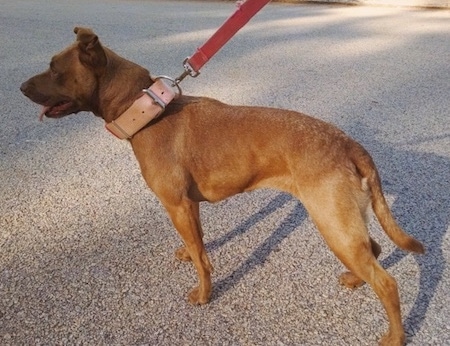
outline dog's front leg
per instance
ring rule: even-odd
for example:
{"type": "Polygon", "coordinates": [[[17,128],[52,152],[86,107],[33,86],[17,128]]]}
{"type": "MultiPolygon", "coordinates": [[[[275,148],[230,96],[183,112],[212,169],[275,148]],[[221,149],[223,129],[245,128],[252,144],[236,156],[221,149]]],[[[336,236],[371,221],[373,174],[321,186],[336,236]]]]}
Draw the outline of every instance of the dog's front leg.
{"type": "MultiPolygon", "coordinates": [[[[186,246],[183,246],[176,250],[175,254],[176,258],[180,260],[180,261],[184,261],[186,262],[191,261],[191,258],[186,246]]],[[[198,221],[200,233],[200,234],[203,239],[203,233],[201,225],[199,210],[199,203],[193,203],[192,205],[195,209],[193,211],[198,221]]]]}
{"type": "Polygon", "coordinates": [[[173,205],[164,204],[175,227],[184,241],[185,247],[185,251],[181,249],[177,252],[185,252],[185,258],[191,259],[197,271],[199,278],[199,285],[191,291],[188,298],[192,304],[204,304],[209,301],[211,294],[211,277],[212,268],[203,243],[202,237],[202,233],[199,214],[199,203],[186,198],[173,205]]]}

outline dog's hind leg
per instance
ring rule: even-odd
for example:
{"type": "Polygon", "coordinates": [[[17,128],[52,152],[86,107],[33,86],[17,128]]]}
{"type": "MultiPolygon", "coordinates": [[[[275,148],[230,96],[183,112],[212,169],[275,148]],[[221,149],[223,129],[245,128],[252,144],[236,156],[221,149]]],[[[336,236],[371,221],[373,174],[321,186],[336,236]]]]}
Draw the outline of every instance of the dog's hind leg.
{"type": "Polygon", "coordinates": [[[360,211],[359,193],[347,182],[339,181],[333,181],[315,187],[310,194],[305,194],[303,202],[305,206],[330,248],[343,263],[355,276],[368,283],[374,290],[386,310],[389,322],[389,330],[379,344],[395,346],[403,345],[405,338],[401,317],[399,295],[395,279],[384,270],[378,262],[374,254],[373,243],[369,236],[364,218],[360,211]]]}
{"type": "Polygon", "coordinates": [[[383,269],[373,255],[371,250],[366,246],[366,251],[357,255],[349,256],[341,253],[339,249],[334,248],[333,250],[337,255],[352,272],[371,286],[381,301],[387,314],[389,322],[389,328],[387,332],[380,341],[380,345],[387,346],[399,346],[404,344],[405,336],[401,318],[399,295],[396,280],[383,269]]]}
{"type": "MultiPolygon", "coordinates": [[[[342,273],[339,278],[339,283],[344,286],[352,289],[357,288],[361,286],[366,282],[360,278],[356,275],[350,271],[346,272],[342,273]]],[[[371,238],[370,237],[371,249],[373,254],[375,258],[379,258],[378,257],[381,252],[381,247],[376,241],[371,238]]]]}
{"type": "Polygon", "coordinates": [[[179,203],[173,204],[164,203],[174,225],[184,242],[185,246],[184,250],[179,250],[187,259],[192,261],[197,271],[199,279],[199,283],[197,287],[192,290],[189,295],[189,301],[193,304],[204,304],[208,302],[210,298],[212,289],[211,284],[211,273],[213,269],[211,265],[204,246],[202,238],[202,232],[200,224],[199,211],[199,203],[183,198],[179,203]]]}

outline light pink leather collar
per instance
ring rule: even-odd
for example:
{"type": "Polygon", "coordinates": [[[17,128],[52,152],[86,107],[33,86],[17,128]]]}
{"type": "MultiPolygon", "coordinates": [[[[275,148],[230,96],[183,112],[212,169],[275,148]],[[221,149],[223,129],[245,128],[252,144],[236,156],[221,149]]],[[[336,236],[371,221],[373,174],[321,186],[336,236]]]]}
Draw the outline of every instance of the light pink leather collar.
{"type": "Polygon", "coordinates": [[[168,104],[181,93],[181,89],[170,78],[164,77],[157,77],[149,89],[144,89],[142,95],[134,101],[134,103],[122,114],[118,118],[107,124],[105,126],[107,130],[120,139],[130,139],[136,133],[147,125],[152,120],[162,114],[168,104]],[[174,87],[177,87],[179,92],[178,94],[174,91],[174,87]]]}

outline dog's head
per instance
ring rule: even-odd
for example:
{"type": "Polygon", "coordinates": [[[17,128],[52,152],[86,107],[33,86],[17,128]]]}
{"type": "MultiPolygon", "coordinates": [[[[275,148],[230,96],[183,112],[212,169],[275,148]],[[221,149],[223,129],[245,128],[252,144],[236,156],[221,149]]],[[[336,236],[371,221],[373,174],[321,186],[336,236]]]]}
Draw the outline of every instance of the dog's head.
{"type": "Polygon", "coordinates": [[[105,72],[107,61],[107,49],[102,46],[97,36],[91,29],[77,27],[73,30],[77,36],[77,41],[53,57],[46,71],[31,78],[22,84],[20,88],[24,95],[36,103],[42,105],[42,110],[40,116],[41,121],[44,116],[57,118],[81,111],[96,111],[98,100],[98,93],[99,81],[105,72]]]}

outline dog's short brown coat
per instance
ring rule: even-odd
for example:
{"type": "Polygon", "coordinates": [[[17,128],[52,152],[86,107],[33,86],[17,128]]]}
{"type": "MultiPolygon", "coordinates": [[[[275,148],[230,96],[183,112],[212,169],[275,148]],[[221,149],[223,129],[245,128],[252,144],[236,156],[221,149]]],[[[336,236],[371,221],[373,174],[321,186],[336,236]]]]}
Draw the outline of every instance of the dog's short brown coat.
{"type": "MultiPolygon", "coordinates": [[[[191,303],[198,304],[208,303],[211,295],[211,265],[202,240],[202,231],[199,216],[199,201],[215,202],[241,192],[264,187],[273,188],[288,192],[299,199],[303,204],[331,249],[350,271],[340,277],[341,283],[349,287],[356,287],[366,282],[371,285],[380,299],[388,315],[390,329],[380,342],[384,345],[402,345],[405,339],[400,312],[400,304],[396,281],[379,265],[377,258],[382,248],[369,236],[366,224],[366,212],[370,204],[387,235],[402,249],[422,253],[424,249],[421,243],[404,233],[395,221],[383,196],[378,173],[370,156],[363,147],[332,125],[297,112],[259,107],[231,106],[209,98],[183,96],[170,104],[163,115],[133,136],[130,141],[144,178],[148,185],[160,199],[185,244],[176,254],[179,259],[192,261],[198,273],[199,283],[188,296],[191,303]]],[[[52,58],[49,69],[22,84],[21,91],[33,101],[44,106],[43,113],[48,117],[59,117],[80,111],[90,111],[110,123],[130,106],[141,90],[153,83],[147,70],[117,55],[102,45],[90,29],[76,27],[77,41],[52,58]]]]}

